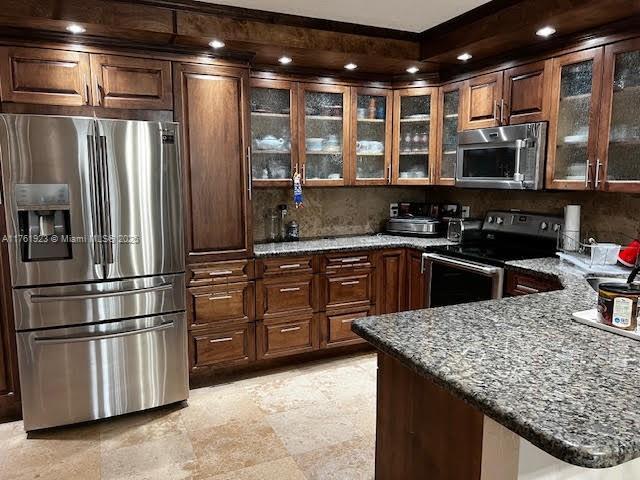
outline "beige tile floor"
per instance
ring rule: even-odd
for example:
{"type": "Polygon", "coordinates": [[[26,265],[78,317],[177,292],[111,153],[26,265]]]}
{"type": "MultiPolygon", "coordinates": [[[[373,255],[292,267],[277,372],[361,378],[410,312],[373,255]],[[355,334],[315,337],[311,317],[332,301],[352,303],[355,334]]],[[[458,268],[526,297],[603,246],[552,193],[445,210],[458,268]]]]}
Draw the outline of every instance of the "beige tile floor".
{"type": "Polygon", "coordinates": [[[21,422],[0,424],[0,479],[106,479],[309,480],[356,480],[373,478],[375,430],[375,354],[360,355],[313,363],[241,379],[226,384],[191,391],[188,405],[178,405],[77,426],[25,435],[21,422]]]}

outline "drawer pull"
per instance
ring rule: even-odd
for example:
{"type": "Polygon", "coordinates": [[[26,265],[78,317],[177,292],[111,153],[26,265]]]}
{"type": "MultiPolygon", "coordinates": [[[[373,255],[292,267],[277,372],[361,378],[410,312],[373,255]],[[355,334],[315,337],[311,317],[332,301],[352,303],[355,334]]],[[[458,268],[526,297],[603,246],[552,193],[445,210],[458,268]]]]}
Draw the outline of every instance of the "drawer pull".
{"type": "Polygon", "coordinates": [[[230,299],[233,297],[230,295],[225,295],[223,296],[210,296],[209,299],[210,301],[219,300],[223,300],[230,299]]]}
{"type": "Polygon", "coordinates": [[[516,284],[516,289],[521,291],[526,292],[531,294],[540,293],[540,291],[534,288],[518,284],[516,284]]]}
{"type": "Polygon", "coordinates": [[[366,257],[352,257],[348,258],[345,258],[341,259],[341,263],[355,263],[364,260],[366,260],[366,257]]]}
{"type": "Polygon", "coordinates": [[[228,342],[233,340],[233,337],[225,337],[221,338],[215,339],[210,340],[210,343],[221,343],[228,342]]]}
{"type": "Polygon", "coordinates": [[[279,331],[282,333],[284,333],[296,331],[300,330],[301,328],[300,326],[296,326],[294,327],[284,328],[279,331]]]}
{"type": "Polygon", "coordinates": [[[208,274],[213,277],[217,276],[221,276],[230,275],[234,272],[230,270],[225,270],[223,271],[213,271],[208,274]]]}
{"type": "Polygon", "coordinates": [[[301,290],[301,288],[299,287],[292,287],[290,288],[282,288],[279,290],[281,293],[292,292],[296,292],[301,290]]]}
{"type": "Polygon", "coordinates": [[[284,264],[279,266],[280,269],[287,269],[300,268],[301,266],[299,263],[297,264],[284,264]]]}
{"type": "Polygon", "coordinates": [[[344,319],[340,322],[344,324],[345,323],[351,323],[356,319],[354,318],[350,318],[348,319],[344,319]]]}
{"type": "Polygon", "coordinates": [[[356,285],[360,283],[360,281],[358,280],[354,281],[349,281],[341,282],[341,285],[346,286],[352,285],[356,285]]]}

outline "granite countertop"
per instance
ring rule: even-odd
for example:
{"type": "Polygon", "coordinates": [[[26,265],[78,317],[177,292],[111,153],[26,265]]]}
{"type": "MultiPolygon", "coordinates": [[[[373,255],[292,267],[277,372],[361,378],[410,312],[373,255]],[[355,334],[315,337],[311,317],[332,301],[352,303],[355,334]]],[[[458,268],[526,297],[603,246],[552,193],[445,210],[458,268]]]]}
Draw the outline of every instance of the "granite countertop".
{"type": "Polygon", "coordinates": [[[397,248],[410,248],[425,249],[432,246],[452,243],[443,238],[424,238],[378,234],[376,235],[367,235],[310,240],[304,240],[293,242],[281,242],[258,244],[254,245],[254,257],[259,258],[290,255],[299,255],[372,249],[397,248]]]}
{"type": "Polygon", "coordinates": [[[560,291],[358,319],[353,325],[353,330],[381,350],[400,360],[405,366],[430,379],[543,450],[564,461],[581,467],[600,468],[615,466],[640,456],[640,342],[571,321],[572,312],[595,308],[597,296],[583,277],[561,265],[557,258],[509,262],[509,267],[558,277],[565,288],[560,291]]]}

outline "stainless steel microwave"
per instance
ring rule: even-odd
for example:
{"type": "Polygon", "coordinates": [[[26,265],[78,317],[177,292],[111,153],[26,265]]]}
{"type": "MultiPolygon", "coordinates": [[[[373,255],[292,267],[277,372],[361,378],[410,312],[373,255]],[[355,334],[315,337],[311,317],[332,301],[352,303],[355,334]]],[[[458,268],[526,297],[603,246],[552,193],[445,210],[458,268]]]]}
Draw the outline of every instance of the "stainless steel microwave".
{"type": "Polygon", "coordinates": [[[547,137],[547,122],[541,122],[517,125],[462,131],[458,137],[456,176],[456,186],[465,187],[526,190],[538,190],[543,188],[547,137]]]}

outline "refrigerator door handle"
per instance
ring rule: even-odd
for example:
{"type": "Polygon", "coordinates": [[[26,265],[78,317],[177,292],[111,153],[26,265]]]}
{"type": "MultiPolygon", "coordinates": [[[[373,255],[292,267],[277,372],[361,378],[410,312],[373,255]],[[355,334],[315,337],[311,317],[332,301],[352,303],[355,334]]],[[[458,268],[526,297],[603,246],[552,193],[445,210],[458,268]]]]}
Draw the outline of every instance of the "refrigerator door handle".
{"type": "Polygon", "coordinates": [[[174,289],[173,284],[167,283],[158,285],[134,289],[106,291],[83,293],[64,295],[31,295],[30,299],[32,303],[54,302],[61,301],[70,301],[92,299],[121,296],[174,289]]]}
{"type": "Polygon", "coordinates": [[[101,210],[102,214],[103,237],[102,240],[104,247],[105,264],[113,264],[113,253],[111,221],[109,182],[109,178],[107,156],[107,144],[105,136],[100,136],[98,145],[99,159],[98,165],[99,171],[102,206],[101,210]]]}
{"type": "Polygon", "coordinates": [[[44,344],[61,344],[92,341],[103,340],[129,336],[169,329],[174,327],[174,321],[169,321],[153,326],[132,330],[128,330],[112,333],[92,335],[83,335],[60,337],[36,337],[34,340],[35,343],[44,344]]]}
{"type": "Polygon", "coordinates": [[[102,265],[104,260],[104,253],[101,241],[102,231],[100,209],[99,177],[97,163],[97,153],[98,147],[95,135],[87,135],[89,159],[89,174],[90,178],[89,185],[91,201],[90,206],[91,216],[93,231],[93,237],[90,242],[93,246],[94,258],[94,264],[98,265],[102,265]]]}

